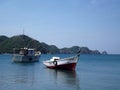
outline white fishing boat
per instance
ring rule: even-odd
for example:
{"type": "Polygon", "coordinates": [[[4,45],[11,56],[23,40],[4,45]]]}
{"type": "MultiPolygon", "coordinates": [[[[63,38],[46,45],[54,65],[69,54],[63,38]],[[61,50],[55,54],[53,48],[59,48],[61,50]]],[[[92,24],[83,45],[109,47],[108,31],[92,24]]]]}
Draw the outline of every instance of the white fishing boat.
{"type": "Polygon", "coordinates": [[[78,62],[80,54],[80,50],[78,53],[78,54],[72,57],[64,58],[61,59],[60,57],[52,57],[52,59],[45,61],[43,61],[43,64],[47,67],[53,69],[64,69],[71,70],[75,70],[77,62],[78,62]]]}
{"type": "Polygon", "coordinates": [[[34,49],[28,48],[22,48],[18,49],[14,48],[13,61],[16,62],[35,62],[39,61],[39,58],[41,54],[41,52],[34,49]]]}

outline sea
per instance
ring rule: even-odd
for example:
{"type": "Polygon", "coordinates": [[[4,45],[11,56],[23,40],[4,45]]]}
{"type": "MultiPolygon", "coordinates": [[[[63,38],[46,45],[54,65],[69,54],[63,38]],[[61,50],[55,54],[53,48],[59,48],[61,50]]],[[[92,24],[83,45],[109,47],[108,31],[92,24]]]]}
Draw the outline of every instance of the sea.
{"type": "Polygon", "coordinates": [[[62,70],[50,69],[47,68],[43,65],[42,61],[48,60],[49,59],[53,56],[58,56],[62,58],[73,56],[75,55],[71,54],[42,54],[40,58],[39,62],[31,63],[14,63],[12,60],[12,55],[10,54],[1,54],[0,57],[0,90],[120,90],[120,55],[83,55],[85,54],[80,55],[80,58],[77,64],[76,69],[75,71],[62,70]]]}

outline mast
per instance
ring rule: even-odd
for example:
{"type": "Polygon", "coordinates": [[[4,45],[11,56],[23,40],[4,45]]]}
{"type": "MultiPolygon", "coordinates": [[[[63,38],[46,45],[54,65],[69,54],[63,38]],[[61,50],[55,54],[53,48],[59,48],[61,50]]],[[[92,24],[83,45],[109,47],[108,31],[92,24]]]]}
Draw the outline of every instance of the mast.
{"type": "Polygon", "coordinates": [[[24,38],[25,34],[24,33],[25,31],[23,27],[23,32],[22,37],[24,46],[23,44],[23,48],[26,48],[24,42],[25,44],[25,36],[24,38]]]}
{"type": "Polygon", "coordinates": [[[24,27],[23,29],[23,36],[24,34],[24,27]]]}

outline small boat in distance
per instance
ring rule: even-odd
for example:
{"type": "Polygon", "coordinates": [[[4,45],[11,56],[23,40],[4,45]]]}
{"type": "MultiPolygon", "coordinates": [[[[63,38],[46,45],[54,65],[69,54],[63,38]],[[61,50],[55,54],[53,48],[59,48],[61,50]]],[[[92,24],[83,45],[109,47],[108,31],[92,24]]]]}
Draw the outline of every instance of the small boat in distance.
{"type": "Polygon", "coordinates": [[[71,70],[75,70],[77,62],[78,62],[80,55],[80,51],[77,53],[78,54],[72,57],[65,58],[61,59],[60,57],[52,57],[52,59],[45,61],[43,61],[43,63],[47,68],[56,69],[64,69],[71,70]]]}
{"type": "Polygon", "coordinates": [[[41,52],[31,48],[23,48],[17,49],[19,48],[14,48],[13,61],[14,62],[35,62],[39,61],[39,58],[41,54],[41,52]]]}

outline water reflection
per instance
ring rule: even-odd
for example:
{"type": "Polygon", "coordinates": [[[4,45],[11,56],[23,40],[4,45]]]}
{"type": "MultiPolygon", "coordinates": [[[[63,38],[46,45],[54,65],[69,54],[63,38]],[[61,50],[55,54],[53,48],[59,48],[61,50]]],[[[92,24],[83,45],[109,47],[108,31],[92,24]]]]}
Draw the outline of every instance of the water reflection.
{"type": "Polygon", "coordinates": [[[2,67],[3,69],[1,74],[0,75],[0,90],[32,90],[35,88],[33,87],[35,83],[35,64],[20,64],[12,63],[10,64],[9,64],[4,67],[2,67]]]}
{"type": "Polygon", "coordinates": [[[13,77],[14,75],[14,83],[19,84],[29,84],[31,87],[34,83],[35,79],[35,65],[31,63],[32,64],[18,64],[17,63],[18,67],[17,66],[15,71],[17,72],[14,72],[13,77]]]}
{"type": "Polygon", "coordinates": [[[80,90],[80,81],[78,76],[76,72],[77,71],[73,71],[61,70],[47,69],[48,73],[49,71],[49,76],[54,79],[55,80],[53,80],[56,85],[63,85],[69,87],[73,87],[74,89],[75,90],[80,90]]]}

